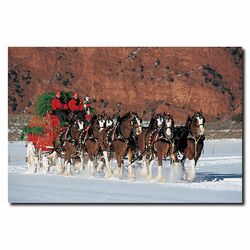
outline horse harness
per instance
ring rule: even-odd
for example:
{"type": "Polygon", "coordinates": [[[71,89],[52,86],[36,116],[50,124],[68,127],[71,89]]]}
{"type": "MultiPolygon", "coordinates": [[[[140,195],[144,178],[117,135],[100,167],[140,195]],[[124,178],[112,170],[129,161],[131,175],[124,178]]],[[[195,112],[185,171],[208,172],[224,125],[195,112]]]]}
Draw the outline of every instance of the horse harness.
{"type": "MultiPolygon", "coordinates": [[[[146,145],[146,149],[148,147],[152,149],[156,152],[155,145],[156,142],[162,140],[163,140],[170,143],[173,148],[174,144],[174,139],[169,137],[165,137],[163,133],[162,134],[163,126],[164,125],[161,125],[157,127],[158,128],[153,129],[150,135],[149,139],[149,143],[150,144],[146,145]]],[[[169,128],[171,127],[166,127],[169,128]]]]}
{"type": "Polygon", "coordinates": [[[112,143],[113,142],[117,140],[119,140],[127,144],[129,143],[129,139],[127,139],[123,136],[121,132],[119,132],[119,138],[117,138],[118,136],[116,138],[116,132],[118,128],[117,124],[116,126],[110,128],[107,133],[106,136],[106,142],[110,147],[112,143]]]}
{"type": "Polygon", "coordinates": [[[191,134],[191,133],[190,131],[187,137],[187,139],[191,139],[194,140],[195,146],[195,153],[194,157],[196,157],[197,153],[197,147],[198,143],[202,138],[204,141],[205,137],[204,135],[201,135],[197,138],[191,134]]]}
{"type": "MultiPolygon", "coordinates": [[[[113,142],[117,140],[118,140],[127,144],[128,145],[132,143],[136,140],[135,139],[133,135],[128,138],[125,138],[122,133],[120,127],[120,123],[117,124],[109,129],[107,133],[105,138],[108,145],[108,149],[110,152],[110,148],[113,142]],[[116,136],[117,131],[118,131],[118,135],[116,136]]],[[[131,126],[134,128],[135,118],[133,118],[130,122],[131,126]]],[[[105,134],[104,135],[105,137],[105,134]]]]}
{"type": "Polygon", "coordinates": [[[85,145],[85,142],[88,140],[92,140],[96,142],[97,143],[99,143],[99,140],[92,134],[90,134],[90,132],[91,126],[89,126],[91,125],[87,126],[87,128],[80,133],[79,138],[79,144],[85,145]],[[82,139],[83,135],[84,137],[82,141],[82,139]]]}
{"type": "MultiPolygon", "coordinates": [[[[188,128],[189,132],[187,138],[187,139],[191,139],[194,140],[195,146],[195,153],[194,157],[196,157],[197,153],[197,147],[198,143],[201,139],[204,140],[205,138],[205,136],[203,135],[199,135],[198,138],[192,135],[192,131],[191,133],[190,128],[191,127],[188,128]]],[[[199,128],[200,126],[204,126],[204,123],[202,123],[197,125],[196,124],[196,128],[199,128]]],[[[190,123],[189,125],[190,126],[190,123]]]]}

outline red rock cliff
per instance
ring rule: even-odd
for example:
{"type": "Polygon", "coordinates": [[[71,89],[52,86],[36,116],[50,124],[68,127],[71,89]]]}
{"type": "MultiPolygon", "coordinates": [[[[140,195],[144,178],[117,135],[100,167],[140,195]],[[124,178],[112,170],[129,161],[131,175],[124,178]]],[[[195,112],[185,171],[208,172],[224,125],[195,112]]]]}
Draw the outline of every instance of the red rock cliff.
{"type": "Polygon", "coordinates": [[[43,92],[58,89],[68,91],[73,91],[77,90],[82,97],[88,94],[93,101],[93,106],[100,112],[114,113],[120,110],[124,111],[131,110],[136,111],[143,116],[149,116],[151,112],[169,112],[173,114],[176,121],[183,122],[189,114],[201,109],[208,120],[229,119],[234,115],[242,113],[242,48],[236,48],[102,48],[73,48],[9,48],[9,113],[32,112],[33,108],[38,96],[43,92]]]}

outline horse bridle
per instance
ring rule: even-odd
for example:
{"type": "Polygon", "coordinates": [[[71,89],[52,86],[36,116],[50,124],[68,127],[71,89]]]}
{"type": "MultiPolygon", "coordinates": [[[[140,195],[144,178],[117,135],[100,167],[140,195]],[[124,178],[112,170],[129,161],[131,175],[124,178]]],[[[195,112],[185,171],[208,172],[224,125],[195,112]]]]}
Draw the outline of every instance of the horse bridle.
{"type": "MultiPolygon", "coordinates": [[[[143,126],[141,125],[139,125],[137,121],[137,118],[139,121],[139,118],[135,115],[134,114],[131,120],[130,119],[130,124],[132,127],[132,132],[136,131],[134,130],[141,127],[143,126]]],[[[124,128],[124,129],[129,130],[131,129],[124,128]]],[[[128,117],[126,120],[129,119],[128,117]]]]}
{"type": "Polygon", "coordinates": [[[161,126],[164,122],[164,120],[162,116],[160,115],[159,114],[156,118],[157,124],[157,126],[161,126]],[[158,125],[159,122],[158,121],[162,122],[159,124],[158,125]]]}
{"type": "MultiPolygon", "coordinates": [[[[203,126],[204,127],[205,122],[205,118],[203,117],[199,114],[196,114],[198,115],[192,117],[188,127],[189,134],[188,138],[192,138],[192,139],[196,140],[195,137],[197,136],[193,135],[191,127],[193,122],[194,121],[196,120],[195,124],[194,125],[197,130],[200,126],[203,126]],[[199,116],[200,120],[202,117],[203,122],[202,123],[197,125],[197,119],[199,116]]],[[[196,134],[197,131],[196,130],[194,134],[196,134]]]]}
{"type": "Polygon", "coordinates": [[[75,120],[72,125],[73,126],[68,127],[70,128],[75,126],[76,124],[78,127],[79,132],[81,130],[84,129],[84,122],[80,120],[75,120]],[[80,128],[79,124],[80,122],[83,123],[83,128],[81,129],[80,128]]]}
{"type": "Polygon", "coordinates": [[[195,123],[195,125],[197,128],[201,126],[205,127],[204,126],[205,122],[205,119],[199,115],[196,115],[195,119],[197,120],[198,118],[203,120],[203,122],[202,123],[197,125],[195,123]]]}
{"type": "Polygon", "coordinates": [[[113,125],[113,121],[111,119],[107,119],[106,121],[105,119],[105,125],[108,126],[112,126],[113,125]],[[107,124],[108,120],[110,125],[107,125],[107,124]]]}
{"type": "Polygon", "coordinates": [[[142,125],[140,124],[138,124],[137,119],[140,120],[135,114],[133,117],[134,118],[132,118],[130,123],[133,128],[136,129],[140,127],[142,127],[142,125]],[[138,126],[135,126],[136,125],[138,126]]]}
{"type": "Polygon", "coordinates": [[[166,129],[167,132],[167,129],[170,129],[171,133],[171,136],[173,136],[173,131],[172,133],[173,127],[173,119],[171,117],[167,117],[164,123],[164,125],[166,129]],[[171,121],[171,125],[170,126],[166,126],[167,124],[166,125],[167,121],[171,121]]]}
{"type": "Polygon", "coordinates": [[[105,128],[105,122],[104,118],[100,117],[96,120],[98,121],[99,129],[101,129],[105,128]],[[101,120],[104,121],[102,126],[101,127],[99,121],[101,121],[101,120]]]}

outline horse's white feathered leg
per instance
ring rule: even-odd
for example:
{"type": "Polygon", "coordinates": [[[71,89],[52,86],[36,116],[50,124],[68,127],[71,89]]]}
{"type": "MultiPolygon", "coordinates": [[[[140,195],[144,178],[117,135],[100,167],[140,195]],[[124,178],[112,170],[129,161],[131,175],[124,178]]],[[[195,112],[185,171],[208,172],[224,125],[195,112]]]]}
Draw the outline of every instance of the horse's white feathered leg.
{"type": "Polygon", "coordinates": [[[91,169],[91,160],[89,158],[87,165],[87,172],[89,173],[91,169]]]}
{"type": "Polygon", "coordinates": [[[187,173],[187,180],[189,181],[193,181],[193,180],[195,177],[196,172],[195,171],[195,160],[193,159],[189,161],[189,165],[187,173]]]}
{"type": "Polygon", "coordinates": [[[32,163],[33,173],[36,173],[37,172],[40,165],[39,161],[38,156],[34,156],[36,155],[32,156],[32,163]]]}
{"type": "Polygon", "coordinates": [[[72,175],[71,166],[71,162],[69,161],[65,161],[64,166],[65,164],[65,168],[64,175],[67,176],[71,176],[72,175]]]}
{"type": "Polygon", "coordinates": [[[119,168],[117,165],[114,170],[114,176],[117,177],[121,176],[122,174],[122,166],[119,168]]]}
{"type": "Polygon", "coordinates": [[[187,179],[187,173],[185,167],[186,158],[181,162],[182,170],[182,179],[185,180],[187,179]]]}
{"type": "Polygon", "coordinates": [[[30,173],[35,173],[37,170],[38,159],[35,152],[35,147],[33,143],[31,142],[29,142],[27,146],[27,153],[26,151],[27,162],[28,168],[30,173]]]}
{"type": "Polygon", "coordinates": [[[59,175],[63,174],[65,169],[64,168],[64,164],[62,164],[62,159],[63,158],[59,157],[58,156],[56,164],[57,172],[59,175]]]}
{"type": "Polygon", "coordinates": [[[94,176],[95,174],[95,166],[94,161],[91,161],[90,159],[90,165],[91,175],[94,176]]]}
{"type": "Polygon", "coordinates": [[[148,165],[146,160],[146,156],[143,156],[142,161],[142,167],[143,165],[141,172],[141,174],[145,177],[149,174],[148,165]]]}
{"type": "Polygon", "coordinates": [[[129,164],[128,167],[128,179],[132,180],[135,179],[135,174],[133,169],[133,165],[132,167],[133,164],[129,164]]]}
{"type": "Polygon", "coordinates": [[[183,171],[186,171],[183,168],[183,167],[182,163],[178,162],[175,162],[170,164],[170,172],[169,177],[170,181],[181,181],[179,180],[183,179],[183,171]]]}
{"type": "Polygon", "coordinates": [[[97,172],[98,172],[103,168],[104,162],[102,161],[101,160],[98,164],[96,171],[97,172]]]}
{"type": "Polygon", "coordinates": [[[152,179],[153,175],[152,173],[152,169],[154,161],[154,159],[152,159],[149,163],[149,172],[147,177],[148,179],[152,179]]]}
{"type": "Polygon", "coordinates": [[[80,156],[80,166],[79,173],[82,173],[84,169],[84,160],[83,151],[81,151],[80,156]]]}
{"type": "Polygon", "coordinates": [[[106,177],[108,177],[112,176],[112,172],[109,160],[108,159],[108,155],[107,151],[103,151],[103,154],[105,161],[107,172],[106,173],[106,177]]]}
{"type": "Polygon", "coordinates": [[[77,159],[74,164],[74,170],[76,173],[76,170],[78,174],[79,173],[81,172],[81,161],[80,163],[77,159]]]}
{"type": "Polygon", "coordinates": [[[95,173],[94,165],[94,161],[93,161],[89,159],[87,165],[87,169],[90,174],[91,172],[91,175],[94,175],[95,173]]]}
{"type": "Polygon", "coordinates": [[[43,171],[46,175],[49,171],[49,163],[48,159],[46,155],[42,155],[42,161],[43,171]]]}
{"type": "Polygon", "coordinates": [[[157,181],[160,182],[164,182],[165,181],[165,177],[164,179],[162,175],[162,171],[163,167],[160,165],[158,165],[158,174],[156,178],[157,181]]]}

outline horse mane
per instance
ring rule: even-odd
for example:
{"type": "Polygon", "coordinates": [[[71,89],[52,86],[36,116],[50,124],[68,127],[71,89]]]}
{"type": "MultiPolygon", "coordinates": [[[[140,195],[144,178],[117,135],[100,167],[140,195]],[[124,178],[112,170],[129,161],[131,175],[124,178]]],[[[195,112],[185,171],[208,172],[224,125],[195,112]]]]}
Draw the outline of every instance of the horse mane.
{"type": "Polygon", "coordinates": [[[92,126],[98,117],[96,114],[94,115],[93,116],[90,121],[90,122],[92,126]]]}
{"type": "Polygon", "coordinates": [[[71,127],[73,125],[76,120],[76,119],[73,115],[69,120],[67,126],[67,127],[71,127]]]}
{"type": "Polygon", "coordinates": [[[126,120],[130,117],[131,113],[132,112],[128,112],[120,118],[120,122],[126,120]]]}
{"type": "Polygon", "coordinates": [[[193,115],[191,119],[191,116],[189,115],[186,120],[186,127],[187,125],[188,127],[193,119],[193,115]]]}

